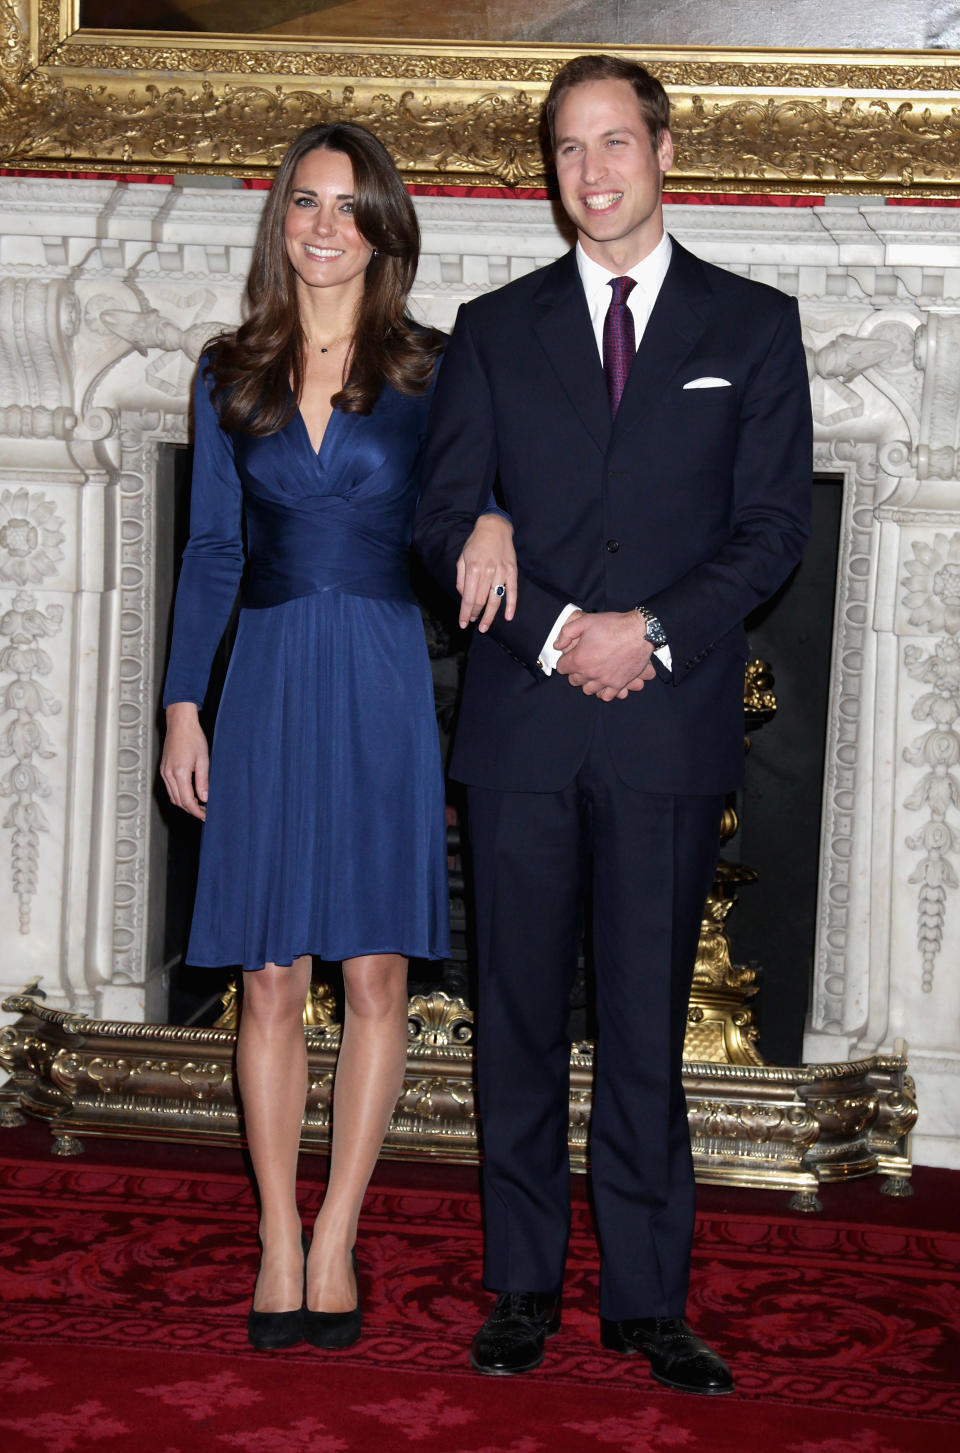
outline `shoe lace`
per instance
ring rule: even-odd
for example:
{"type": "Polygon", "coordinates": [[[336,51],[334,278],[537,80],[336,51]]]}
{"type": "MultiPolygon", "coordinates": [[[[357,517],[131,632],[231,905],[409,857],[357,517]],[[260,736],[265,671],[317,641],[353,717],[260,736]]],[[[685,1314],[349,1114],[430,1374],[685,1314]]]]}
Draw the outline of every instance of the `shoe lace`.
{"type": "Polygon", "coordinates": [[[497,1300],[496,1310],[499,1314],[527,1320],[538,1317],[542,1311],[542,1300],[539,1294],[526,1292],[506,1292],[500,1294],[497,1300]]]}

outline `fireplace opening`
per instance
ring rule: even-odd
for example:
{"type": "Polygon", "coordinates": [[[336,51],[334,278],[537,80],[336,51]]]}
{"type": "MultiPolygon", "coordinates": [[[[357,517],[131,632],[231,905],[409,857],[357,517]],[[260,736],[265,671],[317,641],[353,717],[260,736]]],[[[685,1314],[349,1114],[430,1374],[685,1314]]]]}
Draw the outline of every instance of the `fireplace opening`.
{"type": "MultiPolygon", "coordinates": [[[[799,1064],[815,949],[821,805],[837,567],[843,491],[841,477],[819,475],[813,482],[813,532],[803,561],[775,597],[747,620],[750,655],[770,664],[778,706],[773,720],[752,733],[745,786],[735,799],[740,828],[724,849],[723,856],[758,871],[758,881],[743,885],[727,924],[734,962],[757,968],[759,991],[753,1003],[761,1054],[770,1064],[799,1064]]],[[[221,996],[236,971],[193,968],[184,963],[199,853],[200,823],[170,806],[158,780],[156,794],[160,833],[154,863],[164,882],[164,893],[150,896],[161,916],[162,956],[169,978],[169,1020],[185,1024],[211,1023],[218,1015],[221,996]]],[[[189,526],[190,450],[166,444],[159,449],[157,485],[158,539],[164,542],[157,555],[158,699],[168,656],[173,597],[189,526]]],[[[430,966],[410,965],[413,987],[429,987],[428,980],[469,994],[469,937],[464,920],[462,869],[457,855],[452,876],[459,887],[453,907],[457,950],[449,969],[457,981],[452,987],[430,966]]],[[[433,650],[442,728],[450,712],[455,682],[446,679],[461,661],[459,633],[450,627],[451,646],[433,650]]],[[[202,720],[210,735],[229,656],[232,627],[218,653],[202,720]]],[[[593,1024],[585,1002],[591,998],[586,984],[574,990],[571,1029],[576,1039],[590,1034],[593,1024]]],[[[447,613],[435,591],[424,590],[429,626],[442,633],[447,613]]]]}
{"type": "Polygon", "coordinates": [[[727,923],[734,962],[757,966],[759,991],[754,1001],[760,1052],[770,1064],[796,1065],[801,1062],[803,1031],[813,974],[819,871],[821,811],[838,558],[843,494],[842,476],[815,476],[813,491],[813,529],[803,560],[780,592],[747,620],[750,655],[770,663],[778,707],[774,719],[752,734],[745,783],[736,803],[741,827],[723,855],[759,871],[757,882],[744,886],[727,923]]]}
{"type": "MultiPolygon", "coordinates": [[[[185,957],[198,870],[201,823],[170,803],[158,775],[153,790],[160,820],[157,849],[152,855],[154,870],[162,878],[163,893],[150,894],[161,920],[155,932],[162,937],[162,957],[168,977],[168,1022],[179,1024],[209,1024],[218,1016],[221,997],[234,973],[230,968],[197,968],[186,964],[185,957]]],[[[157,658],[155,675],[158,717],[157,763],[162,749],[163,730],[162,691],[169,653],[174,600],[182,556],[189,534],[190,487],[192,448],[164,443],[157,452],[157,658]]],[[[236,619],[236,610],[215,658],[201,722],[210,740],[228,663],[236,619]]]]}

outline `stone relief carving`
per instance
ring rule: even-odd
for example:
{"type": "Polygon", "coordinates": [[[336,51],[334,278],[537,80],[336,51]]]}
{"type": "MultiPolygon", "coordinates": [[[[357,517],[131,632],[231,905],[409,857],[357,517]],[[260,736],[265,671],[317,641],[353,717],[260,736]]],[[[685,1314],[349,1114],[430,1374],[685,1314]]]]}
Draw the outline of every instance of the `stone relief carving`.
{"type": "Polygon", "coordinates": [[[908,880],[918,886],[918,941],[922,964],[922,988],[927,994],[933,990],[935,965],[943,944],[949,890],[958,887],[958,877],[950,857],[960,846],[960,838],[947,819],[951,809],[960,810],[960,780],[954,770],[960,762],[960,594],[960,532],[949,536],[937,533],[932,544],[923,539],[913,541],[913,558],[905,560],[904,599],[910,625],[940,636],[931,652],[911,643],[904,648],[904,662],[909,676],[932,688],[915,702],[911,713],[916,720],[929,722],[929,729],[904,750],[904,759],[925,774],[903,803],[911,811],[927,810],[929,817],[918,832],[905,839],[909,849],[924,854],[908,880]]]}
{"type": "MultiPolygon", "coordinates": [[[[150,272],[151,263],[156,263],[158,253],[152,248],[139,262],[135,273],[127,273],[121,286],[106,290],[101,283],[91,292],[82,281],[77,284],[83,300],[80,340],[84,357],[83,374],[77,381],[82,390],[84,423],[88,433],[96,395],[103,392],[105,378],[134,353],[145,361],[138,378],[150,389],[162,393],[173,407],[186,407],[193,370],[207,341],[235,325],[214,318],[219,294],[207,286],[184,291],[170,287],[158,287],[150,272]]],[[[162,255],[163,265],[183,266],[179,248],[162,255]]],[[[127,369],[124,378],[129,391],[138,375],[127,369]]]]}
{"type": "Polygon", "coordinates": [[[30,493],[25,487],[14,491],[5,489],[0,497],[0,581],[15,583],[19,585],[39,584],[47,577],[55,574],[59,563],[63,561],[64,522],[57,513],[55,504],[40,493],[30,493]]]}
{"type": "MultiPolygon", "coordinates": [[[[37,679],[52,670],[52,660],[38,643],[60,630],[63,607],[54,603],[41,612],[31,591],[20,589],[0,621],[0,636],[9,640],[0,650],[0,671],[13,675],[2,694],[3,715],[9,718],[0,731],[0,758],[14,758],[13,765],[0,776],[0,796],[11,800],[0,825],[11,832],[11,864],[13,891],[18,903],[19,931],[27,935],[31,925],[31,900],[38,890],[39,834],[50,829],[38,800],[50,795],[50,783],[37,762],[55,755],[50,738],[39,718],[59,713],[62,704],[37,679]]],[[[22,587],[39,584],[55,574],[63,559],[64,523],[53,502],[39,492],[21,488],[0,493],[0,580],[22,587]]]]}
{"type": "Polygon", "coordinates": [[[114,873],[111,983],[135,984],[142,978],[147,912],[146,860],[150,794],[153,783],[150,741],[156,707],[154,685],[158,665],[153,658],[155,598],[155,490],[157,447],[158,441],[185,442],[184,415],[146,412],[121,420],[119,487],[120,531],[120,640],[120,663],[117,708],[117,804],[114,873]]]}
{"type": "Polygon", "coordinates": [[[856,831],[863,787],[862,772],[869,739],[869,695],[875,640],[870,601],[878,567],[879,535],[876,506],[893,485],[884,455],[891,439],[909,471],[914,459],[925,380],[913,344],[922,313],[913,298],[899,295],[897,279],[888,270],[839,268],[828,272],[822,291],[801,302],[816,433],[815,472],[844,477],[844,504],[838,562],[838,611],[834,626],[834,665],[825,752],[821,876],[816,966],[810,1012],[811,1028],[837,1036],[860,1029],[863,1012],[862,986],[868,972],[856,883],[863,878],[863,839],[856,831]],[[896,301],[885,305],[884,296],[893,293],[896,301]]]}
{"type": "Polygon", "coordinates": [[[874,505],[879,477],[876,444],[838,440],[816,445],[815,471],[845,476],[845,503],[838,562],[838,612],[834,627],[834,671],[828,715],[824,775],[821,883],[819,903],[818,958],[809,1015],[814,1028],[836,1034],[850,1028],[848,1002],[858,938],[851,921],[856,865],[855,861],[857,792],[863,749],[866,668],[871,630],[869,612],[870,578],[877,549],[874,505]]]}
{"type": "MultiPolygon", "coordinates": [[[[938,311],[957,290],[957,271],[912,267],[847,271],[847,285],[865,284],[871,306],[856,319],[814,301],[805,316],[805,327],[839,329],[808,357],[818,438],[816,467],[835,473],[839,464],[847,475],[846,516],[842,529],[839,589],[824,796],[823,851],[817,961],[810,1021],[812,1030],[849,1037],[848,1044],[877,1043],[885,1033],[884,1015],[872,997],[868,894],[856,887],[871,875],[870,850],[861,822],[884,785],[863,772],[873,747],[878,705],[873,699],[879,650],[888,607],[878,607],[895,583],[881,557],[881,521],[937,524],[956,501],[958,426],[957,368],[960,364],[960,330],[953,315],[938,311]],[[888,343],[889,349],[857,355],[852,342],[888,343]],[[848,378],[844,352],[865,366],[848,378]]],[[[924,856],[912,875],[907,862],[894,860],[895,881],[911,881],[919,888],[919,932],[925,990],[933,986],[933,962],[946,940],[945,899],[951,876],[949,828],[933,821],[907,845],[924,856]]],[[[915,606],[945,617],[954,583],[947,567],[915,606]]],[[[828,275],[826,292],[839,293],[839,282],[828,275]]],[[[934,752],[935,742],[927,737],[916,749],[934,752]]],[[[935,795],[933,778],[917,791],[935,795]]],[[[933,231],[945,229],[939,215],[933,231]]]]}
{"type": "Polygon", "coordinates": [[[908,622],[926,632],[938,634],[944,631],[955,637],[960,631],[960,532],[949,536],[938,533],[932,544],[919,538],[913,542],[914,557],[905,561],[904,595],[903,601],[908,610],[908,622]]]}
{"type": "MultiPolygon", "coordinates": [[[[91,323],[121,339],[144,358],[153,349],[163,354],[183,354],[192,365],[198,361],[205,345],[217,334],[229,330],[229,324],[201,318],[184,328],[154,307],[144,307],[142,311],[115,308],[107,301],[97,311],[88,307],[87,316],[91,323]]],[[[145,381],[171,398],[182,397],[185,380],[190,372],[179,368],[170,372],[163,357],[147,363],[144,374],[145,381]]],[[[216,294],[207,288],[193,293],[180,300],[181,307],[206,312],[216,303],[216,294]]]]}
{"type": "Polygon", "coordinates": [[[826,427],[837,426],[851,419],[862,417],[867,406],[863,394],[849,387],[852,380],[889,359],[897,351],[893,340],[878,338],[862,338],[845,332],[841,332],[816,350],[805,344],[808,374],[811,380],[811,396],[815,417],[826,427]],[[822,381],[830,380],[839,403],[835,406],[830,402],[822,381]]]}
{"type": "Polygon", "coordinates": [[[6,276],[0,279],[0,397],[5,405],[18,404],[32,411],[39,418],[69,406],[72,400],[72,360],[71,345],[78,323],[71,287],[65,280],[26,276],[6,276]]]}
{"type": "Polygon", "coordinates": [[[0,796],[11,801],[0,825],[12,833],[11,854],[12,886],[19,908],[19,932],[25,935],[31,931],[31,900],[38,890],[39,858],[39,833],[49,831],[49,824],[38,800],[50,796],[50,783],[37,762],[57,755],[40,718],[59,714],[62,705],[38,678],[51,672],[53,662],[38,642],[57,633],[62,623],[63,609],[60,604],[48,604],[43,612],[38,609],[36,598],[29,590],[17,591],[11,606],[0,619],[0,637],[9,640],[0,650],[0,672],[13,676],[2,693],[3,716],[10,718],[0,730],[0,758],[13,758],[13,765],[0,776],[0,796]]]}

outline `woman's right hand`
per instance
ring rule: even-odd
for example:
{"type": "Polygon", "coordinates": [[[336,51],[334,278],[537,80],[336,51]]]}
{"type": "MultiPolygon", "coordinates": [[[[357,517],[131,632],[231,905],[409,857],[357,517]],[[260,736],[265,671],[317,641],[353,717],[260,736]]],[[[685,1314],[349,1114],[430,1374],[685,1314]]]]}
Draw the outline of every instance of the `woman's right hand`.
{"type": "Polygon", "coordinates": [[[504,618],[509,621],[513,618],[517,600],[517,563],[513,540],[513,526],[511,521],[500,513],[488,512],[478,518],[457,562],[456,588],[460,596],[459,625],[464,628],[479,617],[478,630],[482,633],[488,629],[496,614],[502,600],[504,604],[504,618]]]}
{"type": "Polygon", "coordinates": [[[160,774],[172,803],[201,820],[205,819],[208,790],[209,754],[207,739],[200,725],[197,705],[191,702],[176,702],[166,708],[166,733],[160,767],[160,774]]]}

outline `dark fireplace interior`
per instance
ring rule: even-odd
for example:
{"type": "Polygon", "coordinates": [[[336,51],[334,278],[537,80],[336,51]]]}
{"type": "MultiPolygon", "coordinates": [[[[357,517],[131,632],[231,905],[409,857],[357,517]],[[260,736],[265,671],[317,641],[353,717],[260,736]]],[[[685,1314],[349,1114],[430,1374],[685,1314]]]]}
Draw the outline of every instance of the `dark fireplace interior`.
{"type": "Polygon", "coordinates": [[[734,961],[759,967],[755,1014],[760,1029],[759,1050],[770,1064],[795,1065],[801,1063],[803,1029],[811,983],[815,940],[823,772],[842,498],[842,478],[814,477],[812,533],[803,561],[782,590],[747,621],[751,656],[765,659],[773,669],[778,710],[773,720],[751,735],[745,785],[737,799],[740,828],[723,855],[759,870],[758,882],[744,886],[728,922],[734,961]]]}

